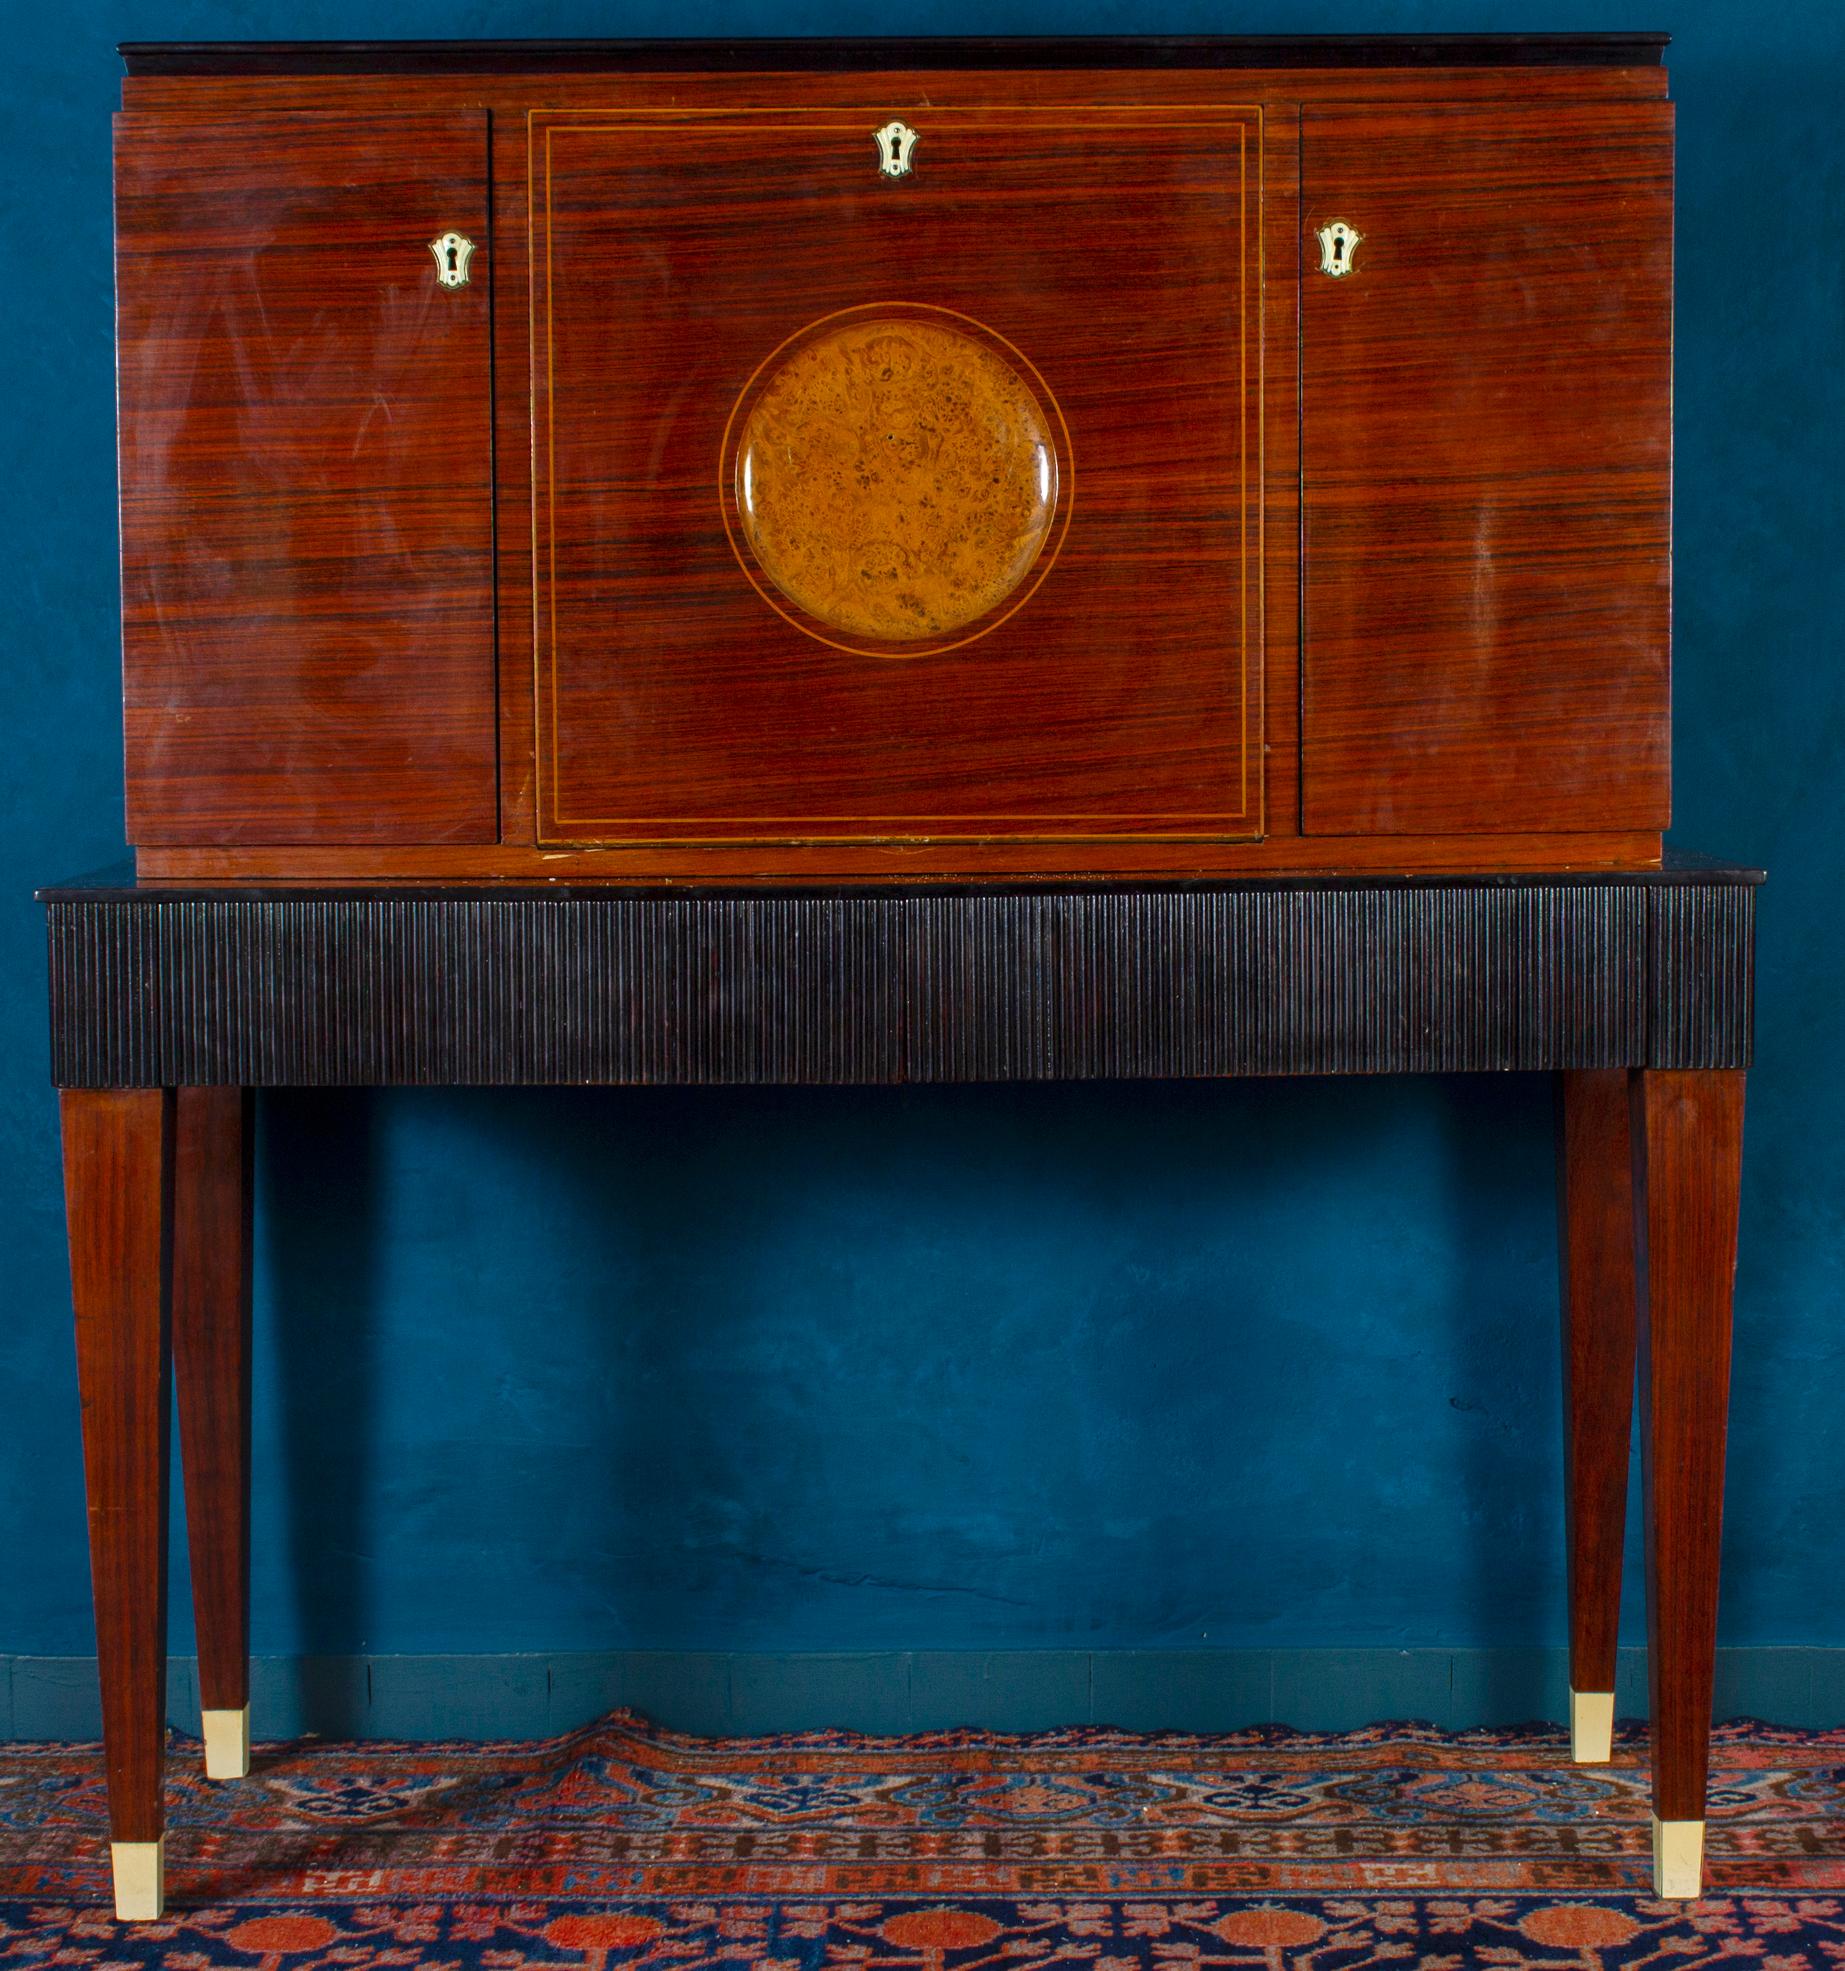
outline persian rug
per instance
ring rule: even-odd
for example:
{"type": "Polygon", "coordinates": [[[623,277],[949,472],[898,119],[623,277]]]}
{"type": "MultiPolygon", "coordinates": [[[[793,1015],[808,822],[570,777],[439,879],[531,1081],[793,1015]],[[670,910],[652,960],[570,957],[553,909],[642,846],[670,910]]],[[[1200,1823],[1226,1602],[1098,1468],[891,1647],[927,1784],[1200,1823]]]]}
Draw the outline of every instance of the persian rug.
{"type": "Polygon", "coordinates": [[[1574,1769],[1558,1731],[1445,1733],[1412,1724],[1328,1736],[1269,1729],[1206,1737],[1077,1729],[1014,1737],[959,1731],[880,1739],[835,1731],[727,1741],[687,1738],[620,1713],[563,1739],[524,1744],[300,1744],[259,1751],[251,1778],[222,1786],[202,1779],[196,1745],[176,1742],[169,1788],[169,1915],[159,1923],[118,1927],[107,1913],[104,1780],[96,1747],[0,1747],[0,1967],[298,1971],[320,1966],[499,1971],[529,1966],[648,1971],[1030,1971],[1055,1965],[1124,1971],[1363,1967],[1755,1967],[1755,1971],[1845,1971],[1845,1735],[1729,1725],[1716,1734],[1705,1899],[1689,1906],[1652,1900],[1644,1739],[1624,1732],[1612,1767],[1574,1769]]]}

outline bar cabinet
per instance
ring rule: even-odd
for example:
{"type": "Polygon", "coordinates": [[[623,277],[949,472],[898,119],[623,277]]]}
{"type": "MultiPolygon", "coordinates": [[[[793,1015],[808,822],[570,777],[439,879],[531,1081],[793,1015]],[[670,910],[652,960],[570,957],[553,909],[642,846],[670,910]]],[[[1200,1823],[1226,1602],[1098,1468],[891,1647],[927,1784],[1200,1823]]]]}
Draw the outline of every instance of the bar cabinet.
{"type": "Polygon", "coordinates": [[[1661,853],[1669,811],[1673,128],[1660,35],[1247,40],[131,45],[115,142],[127,876],[48,888],[53,1072],[61,1097],[118,1913],[160,1910],[168,1375],[177,1376],[210,1774],[247,1770],[252,1091],[310,1085],[662,1084],[1523,1071],[1557,1078],[1574,1756],[1609,1758],[1625,1477],[1637,1366],[1645,1463],[1657,1891],[1698,1893],[1757,871],[1661,853]]]}

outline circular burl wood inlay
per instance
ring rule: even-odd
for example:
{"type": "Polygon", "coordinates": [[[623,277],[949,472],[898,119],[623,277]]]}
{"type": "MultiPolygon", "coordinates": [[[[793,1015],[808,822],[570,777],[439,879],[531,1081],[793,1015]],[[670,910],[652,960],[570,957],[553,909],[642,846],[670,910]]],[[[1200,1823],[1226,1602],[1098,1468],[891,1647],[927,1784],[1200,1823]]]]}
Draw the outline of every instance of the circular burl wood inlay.
{"type": "Polygon", "coordinates": [[[1057,518],[1061,469],[1052,411],[994,343],[919,310],[905,313],[860,312],[798,338],[760,371],[743,399],[732,472],[737,527],[761,575],[795,608],[782,612],[811,634],[883,655],[915,655],[992,627],[1042,558],[1057,518]]]}

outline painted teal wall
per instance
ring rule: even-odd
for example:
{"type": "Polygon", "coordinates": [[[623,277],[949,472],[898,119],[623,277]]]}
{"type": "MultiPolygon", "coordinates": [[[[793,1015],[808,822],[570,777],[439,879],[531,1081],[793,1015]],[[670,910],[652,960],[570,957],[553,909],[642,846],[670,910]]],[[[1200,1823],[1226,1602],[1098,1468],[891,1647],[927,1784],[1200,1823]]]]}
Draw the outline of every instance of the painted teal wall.
{"type": "MultiPolygon", "coordinates": [[[[260,1160],[255,1644],[261,1652],[1120,1649],[1555,1643],[1562,1631],[1548,1090],[1536,1079],[1502,1081],[901,1091],[298,1095],[264,1103],[260,1160]]],[[[1845,1644],[1845,1156],[1839,872],[1844,610],[1845,17],[1835,0],[1682,0],[1669,18],[1586,0],[1559,14],[1504,4],[944,4],[876,16],[839,4],[187,4],[75,4],[16,9],[0,67],[6,408],[0,527],[12,574],[0,643],[7,773],[0,777],[0,1556],[0,1653],[83,1654],[92,1639],[35,882],[115,860],[121,835],[112,495],[108,137],[117,38],[651,32],[1310,30],[1672,26],[1679,123],[1677,842],[1765,862],[1758,1070],[1752,1083],[1724,1628],[1732,1644],[1845,1644]]]]}

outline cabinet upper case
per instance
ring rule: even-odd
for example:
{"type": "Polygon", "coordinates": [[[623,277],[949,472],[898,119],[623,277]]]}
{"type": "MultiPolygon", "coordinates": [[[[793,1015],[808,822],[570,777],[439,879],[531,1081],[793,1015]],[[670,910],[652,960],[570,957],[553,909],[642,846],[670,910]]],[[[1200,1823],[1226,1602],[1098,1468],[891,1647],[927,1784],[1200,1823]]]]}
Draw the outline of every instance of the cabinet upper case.
{"type": "Polygon", "coordinates": [[[993,50],[941,43],[930,66],[711,72],[624,50],[145,55],[116,130],[128,829],[150,874],[748,878],[1209,875],[1323,868],[1639,865],[1656,859],[1668,796],[1671,110],[1644,48],[1457,43],[1435,65],[1379,65],[1376,50],[1111,44],[1104,65],[997,65],[993,50]]]}

